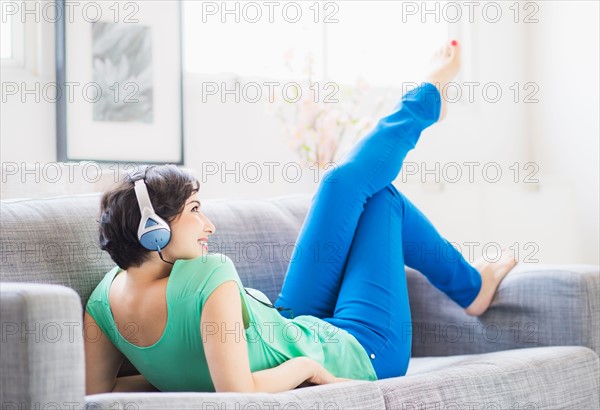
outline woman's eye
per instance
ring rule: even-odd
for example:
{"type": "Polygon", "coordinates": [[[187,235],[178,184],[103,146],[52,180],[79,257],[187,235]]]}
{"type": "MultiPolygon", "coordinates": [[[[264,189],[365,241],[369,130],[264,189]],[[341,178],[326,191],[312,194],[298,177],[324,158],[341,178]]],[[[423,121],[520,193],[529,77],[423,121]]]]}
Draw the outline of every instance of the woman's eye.
{"type": "Polygon", "coordinates": [[[200,208],[197,206],[195,206],[192,208],[192,212],[197,212],[193,210],[200,208]]]}

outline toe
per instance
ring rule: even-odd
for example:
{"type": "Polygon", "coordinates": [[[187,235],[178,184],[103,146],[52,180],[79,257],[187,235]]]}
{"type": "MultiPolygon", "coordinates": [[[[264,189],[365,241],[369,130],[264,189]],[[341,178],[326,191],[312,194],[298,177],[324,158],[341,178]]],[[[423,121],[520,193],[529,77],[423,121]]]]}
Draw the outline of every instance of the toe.
{"type": "Polygon", "coordinates": [[[454,58],[460,57],[461,52],[461,48],[460,44],[457,43],[456,45],[451,47],[452,49],[453,55],[456,57],[454,58]]]}

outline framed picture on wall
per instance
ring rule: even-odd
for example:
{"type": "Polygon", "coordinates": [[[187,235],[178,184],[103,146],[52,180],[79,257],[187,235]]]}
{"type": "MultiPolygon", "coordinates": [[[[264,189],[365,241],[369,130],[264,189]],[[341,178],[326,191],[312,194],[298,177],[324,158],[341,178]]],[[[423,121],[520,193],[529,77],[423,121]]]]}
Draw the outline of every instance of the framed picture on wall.
{"type": "Polygon", "coordinates": [[[84,161],[156,164],[162,163],[183,164],[182,56],[181,47],[181,1],[163,0],[137,2],[57,1],[56,57],[57,89],[57,161],[84,161]]]}

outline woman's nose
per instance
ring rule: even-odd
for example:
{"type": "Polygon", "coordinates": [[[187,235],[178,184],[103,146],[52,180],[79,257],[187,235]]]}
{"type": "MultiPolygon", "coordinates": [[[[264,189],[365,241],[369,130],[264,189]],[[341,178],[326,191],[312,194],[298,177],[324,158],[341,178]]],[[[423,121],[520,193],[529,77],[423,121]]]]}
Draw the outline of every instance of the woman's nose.
{"type": "Polygon", "coordinates": [[[210,234],[214,234],[216,229],[215,230],[215,226],[212,223],[207,217],[206,219],[206,224],[210,229],[208,230],[212,233],[210,234]]]}

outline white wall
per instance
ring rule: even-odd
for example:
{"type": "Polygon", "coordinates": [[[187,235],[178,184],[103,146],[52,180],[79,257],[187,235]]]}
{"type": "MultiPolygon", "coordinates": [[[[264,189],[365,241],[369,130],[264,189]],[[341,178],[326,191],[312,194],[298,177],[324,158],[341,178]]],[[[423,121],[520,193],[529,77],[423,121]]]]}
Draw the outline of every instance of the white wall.
{"type": "MultiPolygon", "coordinates": [[[[531,132],[534,138],[536,161],[543,165],[545,173],[545,185],[556,193],[555,199],[567,202],[568,206],[560,207],[553,203],[547,203],[546,208],[555,210],[547,223],[550,229],[559,221],[566,219],[572,220],[577,252],[575,260],[597,263],[600,246],[599,239],[599,175],[599,82],[599,2],[574,1],[570,2],[549,2],[541,8],[540,23],[530,26],[532,45],[530,57],[531,76],[539,83],[542,94],[539,103],[534,105],[532,113],[531,132]]],[[[552,238],[566,246],[568,238],[562,238],[555,229],[556,236],[552,238]]]]}
{"type": "MultiPolygon", "coordinates": [[[[598,220],[598,4],[594,2],[541,2],[536,24],[516,24],[508,19],[494,25],[481,21],[470,26],[461,39],[474,64],[457,81],[498,82],[506,96],[497,104],[486,102],[479,96],[474,104],[450,104],[448,119],[424,131],[417,147],[405,161],[443,167],[451,162],[475,161],[481,163],[498,162],[504,174],[500,183],[487,182],[479,174],[474,184],[463,179],[458,183],[421,183],[414,177],[403,183],[402,175],[394,183],[427,215],[442,234],[459,245],[470,260],[480,256],[484,245],[491,243],[513,245],[521,262],[566,263],[599,263],[598,220]],[[516,81],[521,85],[521,101],[526,91],[522,87],[528,80],[539,84],[538,104],[514,103],[508,87],[516,81]],[[527,172],[523,167],[528,161],[537,163],[539,184],[526,184],[522,181],[527,172]],[[516,162],[521,167],[520,182],[512,183],[510,165],[516,162]],[[474,255],[467,254],[466,242],[476,242],[474,255]]],[[[201,85],[208,77],[188,73],[184,76],[185,166],[200,171],[206,163],[224,163],[232,170],[237,162],[241,168],[250,163],[277,162],[282,165],[296,160],[277,124],[265,111],[263,104],[202,102],[201,85]]],[[[10,103],[2,104],[2,162],[55,162],[55,112],[52,104],[10,103]]],[[[201,190],[205,198],[226,197],[262,197],[314,191],[316,187],[312,174],[305,170],[302,181],[294,183],[284,178],[279,165],[272,183],[265,173],[259,182],[239,181],[223,173],[205,177],[201,190]]],[[[3,186],[4,198],[16,191],[13,180],[3,186]]],[[[391,97],[386,106],[391,109],[400,95],[399,89],[395,98],[391,97]]],[[[3,70],[3,82],[17,77],[3,70]]],[[[53,50],[53,36],[48,36],[48,44],[53,50]]]]}
{"type": "Polygon", "coordinates": [[[8,83],[13,83],[21,90],[34,90],[55,82],[55,52],[54,25],[42,20],[39,24],[35,23],[33,18],[28,18],[28,24],[24,24],[24,41],[26,45],[24,56],[24,68],[1,67],[2,97],[0,104],[1,119],[0,124],[0,157],[2,161],[32,161],[47,162],[56,161],[56,128],[55,123],[56,113],[54,104],[46,101],[38,96],[36,102],[36,95],[25,95],[5,96],[5,88],[8,83]]]}

